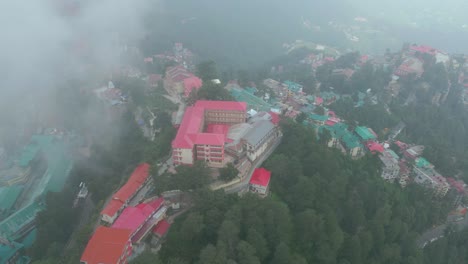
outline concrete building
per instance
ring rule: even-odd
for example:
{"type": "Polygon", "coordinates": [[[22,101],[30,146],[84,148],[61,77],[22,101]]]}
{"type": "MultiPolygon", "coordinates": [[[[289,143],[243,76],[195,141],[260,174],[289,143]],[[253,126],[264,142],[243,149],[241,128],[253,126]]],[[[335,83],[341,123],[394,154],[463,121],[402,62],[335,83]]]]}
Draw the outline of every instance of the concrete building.
{"type": "Polygon", "coordinates": [[[166,214],[167,208],[164,204],[164,198],[159,198],[147,203],[142,203],[134,207],[127,207],[113,224],[111,228],[120,229],[126,229],[131,231],[130,240],[131,238],[132,243],[139,243],[151,230],[158,222],[165,218],[166,214]]]}
{"type": "Polygon", "coordinates": [[[126,184],[123,186],[113,195],[111,200],[101,212],[102,220],[103,221],[109,224],[113,224],[117,217],[128,204],[129,202],[144,185],[149,178],[149,172],[150,164],[144,163],[138,166],[133,172],[126,184]]]}
{"type": "Polygon", "coordinates": [[[379,157],[379,158],[383,164],[382,169],[382,173],[381,175],[384,180],[392,182],[397,178],[398,178],[400,169],[399,163],[395,153],[391,153],[394,151],[389,150],[385,150],[379,157]]]}
{"type": "Polygon", "coordinates": [[[428,167],[419,167],[415,166],[414,169],[416,176],[414,180],[416,183],[432,188],[434,192],[434,195],[438,197],[442,197],[446,195],[448,191],[450,186],[445,178],[432,168],[428,167]]]}
{"type": "Polygon", "coordinates": [[[259,157],[274,143],[276,138],[280,137],[280,132],[276,126],[270,121],[266,120],[261,120],[253,124],[253,127],[249,131],[242,139],[244,143],[245,149],[248,157],[250,161],[255,161],[259,157]]]}
{"type": "Polygon", "coordinates": [[[259,168],[255,169],[253,174],[249,182],[249,188],[251,192],[257,193],[261,195],[266,196],[268,191],[269,184],[271,176],[271,172],[263,168],[259,168]]]}
{"type": "Polygon", "coordinates": [[[227,135],[230,126],[246,122],[246,116],[247,106],[244,102],[210,101],[197,101],[195,105],[187,108],[176,136],[172,143],[172,153],[174,164],[179,165],[193,165],[196,160],[203,160],[211,167],[224,167],[224,147],[227,142],[227,135]]]}

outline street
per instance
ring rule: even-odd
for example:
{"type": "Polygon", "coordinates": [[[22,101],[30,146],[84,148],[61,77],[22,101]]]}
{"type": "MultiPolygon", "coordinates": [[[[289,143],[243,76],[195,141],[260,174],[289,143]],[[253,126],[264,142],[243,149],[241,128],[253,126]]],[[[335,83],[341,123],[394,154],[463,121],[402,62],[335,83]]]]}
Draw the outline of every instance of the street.
{"type": "MultiPolygon", "coordinates": [[[[423,248],[429,243],[434,241],[444,236],[446,227],[447,227],[447,224],[442,224],[423,233],[420,237],[417,242],[418,247],[423,248]]],[[[468,227],[468,217],[466,217],[461,221],[457,222],[453,222],[456,231],[460,231],[468,227]]]]}

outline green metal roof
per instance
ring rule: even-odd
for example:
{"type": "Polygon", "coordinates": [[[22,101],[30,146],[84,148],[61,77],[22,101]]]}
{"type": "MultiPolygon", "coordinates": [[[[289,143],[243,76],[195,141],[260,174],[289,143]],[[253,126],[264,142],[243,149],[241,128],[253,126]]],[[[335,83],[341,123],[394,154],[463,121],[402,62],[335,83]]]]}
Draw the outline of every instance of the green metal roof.
{"type": "Polygon", "coordinates": [[[0,264],[4,264],[9,263],[8,261],[20,250],[24,247],[20,244],[12,241],[11,243],[10,241],[10,245],[0,244],[0,264]]]}
{"type": "Polygon", "coordinates": [[[420,157],[416,159],[416,166],[420,168],[427,167],[431,166],[431,163],[424,158],[422,157],[420,157]]]}
{"type": "Polygon", "coordinates": [[[237,101],[246,102],[250,108],[252,108],[258,111],[268,111],[270,110],[272,106],[268,103],[266,102],[262,99],[243,89],[235,88],[234,88],[230,90],[231,94],[236,100],[237,101]]]}
{"type": "Polygon", "coordinates": [[[0,187],[0,210],[4,211],[8,211],[12,208],[21,192],[23,190],[23,186],[17,185],[12,185],[14,186],[4,187],[0,187]]]}
{"type": "Polygon", "coordinates": [[[362,149],[362,145],[359,141],[359,139],[350,132],[349,132],[342,137],[342,141],[344,142],[346,148],[348,149],[352,149],[357,147],[361,147],[362,149]]]}
{"type": "Polygon", "coordinates": [[[33,244],[36,239],[37,235],[37,229],[35,228],[27,234],[22,240],[21,243],[23,244],[25,248],[29,248],[32,247],[33,244]]]}
{"type": "Polygon", "coordinates": [[[312,113],[308,114],[308,117],[314,120],[319,121],[324,121],[328,120],[328,116],[313,114],[315,113],[312,113]]]}
{"type": "Polygon", "coordinates": [[[254,87],[247,87],[246,86],[245,91],[251,94],[256,94],[254,93],[258,92],[258,89],[254,87]]]}
{"type": "Polygon", "coordinates": [[[393,157],[397,160],[401,159],[400,158],[393,150],[389,149],[385,150],[393,156],[391,157],[393,157]]]}
{"type": "Polygon", "coordinates": [[[49,145],[53,142],[54,137],[51,135],[33,135],[31,138],[31,142],[24,148],[20,156],[19,161],[19,166],[23,167],[27,167],[32,160],[36,157],[41,148],[45,147],[49,145]]]}
{"type": "Polygon", "coordinates": [[[0,236],[10,240],[16,240],[22,235],[20,231],[24,231],[21,229],[31,223],[35,218],[36,214],[40,211],[44,209],[44,205],[37,202],[34,202],[29,205],[20,209],[11,215],[7,218],[0,222],[0,236]]]}
{"type": "Polygon", "coordinates": [[[285,81],[284,83],[288,88],[291,91],[296,93],[300,91],[301,91],[301,90],[303,86],[299,84],[288,80],[289,81],[285,81]]]}
{"type": "Polygon", "coordinates": [[[363,126],[359,126],[355,128],[355,132],[363,139],[361,140],[367,140],[376,139],[376,136],[366,127],[363,126]]]}

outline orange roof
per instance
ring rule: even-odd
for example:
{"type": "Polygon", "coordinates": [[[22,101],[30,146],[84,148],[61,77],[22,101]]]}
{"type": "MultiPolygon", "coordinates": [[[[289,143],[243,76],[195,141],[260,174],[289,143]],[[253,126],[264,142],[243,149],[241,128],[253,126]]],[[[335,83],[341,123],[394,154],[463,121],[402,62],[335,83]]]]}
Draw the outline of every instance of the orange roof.
{"type": "Polygon", "coordinates": [[[88,264],[114,264],[118,262],[122,255],[126,254],[127,246],[130,240],[131,230],[110,228],[102,226],[100,225],[89,241],[81,257],[80,261],[85,262],[88,264]]]}
{"type": "Polygon", "coordinates": [[[121,209],[124,203],[126,203],[136,192],[146,180],[149,176],[149,171],[150,165],[147,163],[143,163],[136,167],[126,184],[119,189],[112,197],[111,202],[102,210],[101,215],[114,216],[117,211],[121,209]]]}
{"type": "Polygon", "coordinates": [[[133,181],[136,182],[142,183],[145,182],[149,175],[149,171],[150,165],[147,163],[142,163],[134,170],[128,181],[129,182],[133,181]]]}

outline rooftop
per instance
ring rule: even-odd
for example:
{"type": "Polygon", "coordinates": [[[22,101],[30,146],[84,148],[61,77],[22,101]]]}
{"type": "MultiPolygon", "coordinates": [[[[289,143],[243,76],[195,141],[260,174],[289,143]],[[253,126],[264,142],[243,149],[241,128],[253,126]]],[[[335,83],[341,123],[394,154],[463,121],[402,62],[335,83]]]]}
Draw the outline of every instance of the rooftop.
{"type": "Polygon", "coordinates": [[[197,101],[194,106],[187,108],[185,112],[180,126],[176,136],[172,143],[172,148],[192,148],[196,144],[220,145],[224,144],[224,134],[202,133],[204,122],[203,123],[205,110],[216,110],[239,111],[246,112],[247,104],[243,102],[227,101],[197,101]]]}
{"type": "Polygon", "coordinates": [[[122,213],[112,226],[112,228],[125,229],[131,230],[132,234],[137,231],[139,227],[143,225],[146,220],[159,209],[163,204],[165,198],[158,198],[151,202],[147,203],[140,204],[135,207],[127,207],[122,213]]]}
{"type": "Polygon", "coordinates": [[[265,135],[275,127],[271,121],[263,120],[262,120],[253,124],[253,128],[249,130],[249,132],[242,138],[250,144],[255,146],[256,145],[260,142],[265,135]]]}
{"type": "Polygon", "coordinates": [[[111,228],[99,226],[89,241],[82,255],[80,260],[89,264],[109,264],[118,263],[121,256],[124,254],[130,239],[131,230],[111,228]]]}
{"type": "Polygon", "coordinates": [[[154,227],[153,232],[156,235],[160,237],[163,237],[168,231],[171,225],[171,224],[164,219],[163,219],[154,227]]]}
{"type": "Polygon", "coordinates": [[[376,139],[376,137],[375,133],[371,132],[371,129],[363,126],[359,126],[355,128],[355,131],[359,136],[362,140],[371,140],[376,139]]]}
{"type": "Polygon", "coordinates": [[[256,168],[253,173],[249,183],[251,184],[258,185],[265,187],[266,187],[270,184],[269,183],[271,176],[271,172],[267,170],[264,168],[256,168]]]}
{"type": "Polygon", "coordinates": [[[14,256],[17,252],[23,248],[23,245],[15,242],[9,242],[9,244],[4,244],[0,243],[0,263],[2,264],[9,263],[8,260],[14,256]]]}
{"type": "Polygon", "coordinates": [[[12,185],[14,186],[4,187],[0,187],[0,211],[7,211],[11,209],[15,203],[18,197],[21,193],[23,189],[23,186],[19,185],[12,185]]]}
{"type": "Polygon", "coordinates": [[[424,158],[422,157],[420,157],[415,160],[416,163],[415,163],[417,167],[421,168],[422,167],[430,167],[432,164],[424,158]]]}
{"type": "Polygon", "coordinates": [[[256,96],[250,91],[244,89],[238,88],[232,88],[230,91],[231,95],[238,101],[247,103],[248,107],[254,109],[258,111],[268,111],[271,107],[271,105],[263,100],[263,99],[256,96]]]}
{"type": "Polygon", "coordinates": [[[7,218],[0,222],[0,237],[4,237],[11,240],[15,240],[21,236],[20,231],[25,231],[21,229],[26,226],[32,222],[35,218],[37,213],[42,210],[45,206],[36,202],[34,202],[29,205],[17,211],[11,215],[7,218]]]}

